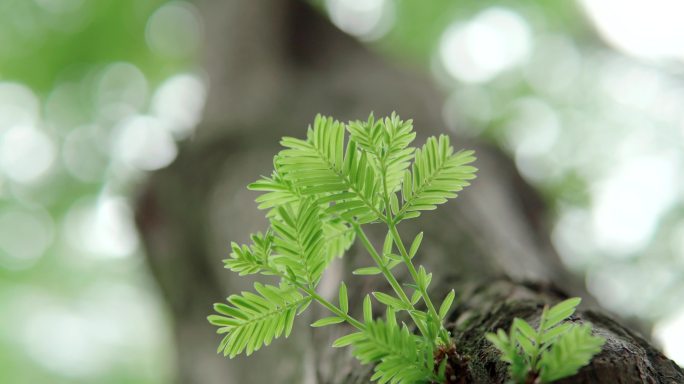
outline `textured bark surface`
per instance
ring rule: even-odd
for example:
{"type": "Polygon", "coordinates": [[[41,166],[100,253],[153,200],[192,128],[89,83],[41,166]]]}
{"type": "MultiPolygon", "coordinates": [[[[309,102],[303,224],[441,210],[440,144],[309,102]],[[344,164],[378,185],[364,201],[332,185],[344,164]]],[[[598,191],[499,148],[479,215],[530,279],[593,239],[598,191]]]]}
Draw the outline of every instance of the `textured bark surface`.
{"type": "MultiPolygon", "coordinates": [[[[178,353],[179,383],[336,383],[367,382],[363,369],[350,360],[348,351],[329,348],[330,341],[349,330],[341,326],[311,330],[307,325],[325,312],[315,306],[297,322],[292,338],[278,341],[250,357],[228,360],[214,353],[220,339],[206,320],[213,304],[233,292],[250,288],[252,282],[221,269],[230,241],[246,242],[250,233],[265,229],[266,222],[253,203],[255,195],[244,188],[260,174],[269,174],[280,136],[301,135],[316,113],[330,114],[342,120],[366,118],[370,110],[380,117],[396,110],[402,117],[413,117],[421,144],[426,135],[447,132],[441,118],[442,98],[428,79],[412,71],[391,65],[330,25],[324,17],[300,2],[277,0],[205,1],[197,3],[205,16],[208,45],[205,63],[210,77],[210,90],[204,122],[194,138],[182,146],[179,157],[170,167],[154,174],[139,194],[136,218],[145,245],[149,265],[172,312],[178,353]]],[[[508,327],[515,315],[533,321],[542,303],[555,301],[562,295],[547,286],[551,282],[569,294],[583,296],[588,309],[594,305],[580,281],[566,272],[550,244],[542,201],[519,176],[509,158],[484,144],[457,137],[454,142],[458,148],[474,148],[478,154],[479,178],[456,201],[399,228],[408,238],[422,229],[426,234],[418,261],[435,273],[433,293],[440,297],[452,287],[462,296],[453,317],[460,349],[471,358],[469,366],[475,382],[503,382],[505,367],[496,362],[496,353],[483,341],[482,334],[498,327],[508,327]],[[508,279],[535,281],[537,285],[511,283],[508,279]]],[[[593,363],[567,383],[684,382],[681,371],[641,338],[598,312],[582,312],[577,321],[590,320],[610,342],[593,363]]],[[[349,255],[329,268],[320,292],[331,297],[341,277],[348,281],[351,302],[359,304],[365,292],[387,288],[378,280],[348,277],[350,269],[369,264],[369,258],[354,248],[349,255]]],[[[376,241],[381,237],[380,228],[369,228],[376,241]]]]}
{"type": "MultiPolygon", "coordinates": [[[[498,360],[498,353],[483,337],[484,333],[500,328],[509,329],[513,318],[520,317],[536,327],[544,304],[552,305],[568,297],[561,290],[552,285],[527,282],[516,282],[506,279],[501,279],[487,283],[470,283],[454,284],[463,294],[450,316],[450,329],[454,334],[458,352],[466,358],[468,383],[506,383],[506,366],[498,360]]],[[[577,375],[557,382],[567,384],[594,383],[684,383],[684,374],[681,368],[668,359],[643,338],[613,320],[605,314],[591,310],[580,310],[569,320],[578,324],[588,322],[593,325],[595,333],[607,339],[601,353],[594,357],[590,365],[584,367],[577,375]]],[[[367,383],[370,371],[366,369],[349,376],[343,382],[349,384],[367,383]]]]}

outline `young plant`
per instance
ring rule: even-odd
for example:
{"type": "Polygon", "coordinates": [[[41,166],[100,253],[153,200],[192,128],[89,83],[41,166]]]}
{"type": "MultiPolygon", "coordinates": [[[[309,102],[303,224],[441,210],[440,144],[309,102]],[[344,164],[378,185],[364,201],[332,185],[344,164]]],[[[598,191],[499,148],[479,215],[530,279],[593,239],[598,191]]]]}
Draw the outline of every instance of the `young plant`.
{"type": "Polygon", "coordinates": [[[396,226],[455,197],[475,176],[476,169],[470,165],[475,159],[472,151],[454,152],[447,136],[432,137],[419,149],[410,146],[415,137],[411,120],[403,121],[393,113],[389,118],[375,120],[372,114],[366,122],[357,121],[346,124],[319,115],[308,129],[306,140],[288,137],[282,138],[283,149],[274,157],[274,173],[249,185],[249,189],[264,192],[256,200],[259,209],[265,210],[271,226],[266,232],[252,235],[250,246],[232,243],[232,252],[225,262],[227,268],[241,275],[259,274],[279,277],[278,286],[255,284],[255,293],[249,292],[228,296],[227,303],[214,304],[215,314],[207,318],[224,336],[217,350],[232,358],[244,352],[249,355],[280,336],[289,336],[295,318],[315,300],[332,314],[313,323],[317,327],[346,322],[354,328],[355,332],[335,340],[333,347],[351,346],[353,355],[364,364],[376,364],[372,381],[398,383],[443,382],[447,358],[435,361],[439,351],[452,348],[452,340],[443,323],[455,296],[452,290],[437,308],[428,293],[432,275],[413,262],[422,240],[422,233],[417,234],[407,250],[396,226]],[[355,271],[355,275],[384,275],[394,294],[373,292],[373,298],[386,307],[385,319],[373,318],[372,298],[367,294],[363,302],[363,318],[357,319],[350,314],[346,284],[340,284],[338,303],[331,302],[319,295],[316,289],[325,269],[335,257],[341,257],[357,238],[366,249],[373,264],[355,271]],[[388,229],[384,244],[378,251],[362,228],[368,223],[384,223],[388,229]],[[413,282],[401,284],[392,272],[401,265],[407,269],[413,282]],[[420,334],[412,333],[408,325],[398,322],[396,316],[399,312],[406,313],[420,334]]]}
{"type": "Polygon", "coordinates": [[[536,330],[525,321],[519,318],[515,318],[508,335],[500,328],[496,334],[490,332],[485,336],[501,353],[501,360],[509,364],[509,375],[512,381],[519,384],[538,382],[547,383],[576,374],[580,368],[589,363],[594,355],[600,352],[605,339],[591,334],[592,328],[590,324],[578,325],[562,322],[574,313],[581,300],[577,298],[570,298],[550,308],[544,307],[540,320],[539,326],[536,330]]]}

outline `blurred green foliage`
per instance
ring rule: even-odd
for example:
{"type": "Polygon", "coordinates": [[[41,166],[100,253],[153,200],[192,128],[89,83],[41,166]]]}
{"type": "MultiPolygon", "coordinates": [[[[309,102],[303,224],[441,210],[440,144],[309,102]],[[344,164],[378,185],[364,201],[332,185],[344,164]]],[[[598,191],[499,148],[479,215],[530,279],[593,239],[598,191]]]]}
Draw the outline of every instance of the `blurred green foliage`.
{"type": "MultiPolygon", "coordinates": [[[[167,317],[142,261],[127,199],[147,171],[162,167],[175,156],[175,141],[187,136],[187,131],[160,131],[156,125],[171,110],[201,110],[201,101],[182,109],[205,90],[197,74],[202,47],[202,22],[191,2],[156,0],[0,0],[0,383],[166,383],[172,375],[174,354],[167,317]],[[154,163],[118,142],[140,126],[148,130],[149,140],[163,141],[165,161],[154,163]],[[189,97],[164,104],[164,100],[180,95],[189,97]]],[[[384,19],[385,31],[372,37],[355,34],[369,46],[396,61],[429,71],[448,99],[442,111],[448,126],[458,134],[483,137],[511,155],[525,178],[543,192],[553,216],[545,219],[553,229],[553,241],[571,270],[587,274],[588,287],[610,310],[656,322],[681,310],[679,299],[684,293],[684,204],[681,183],[683,165],[681,63],[649,61],[623,54],[604,42],[578,2],[507,1],[319,0],[314,2],[346,31],[384,19]],[[505,27],[518,33],[522,49],[504,66],[493,66],[489,73],[463,72],[463,26],[488,29],[489,37],[509,48],[505,27]],[[373,13],[373,5],[381,7],[381,14],[373,13]]],[[[478,40],[467,54],[500,59],[490,40],[478,40]]]]}

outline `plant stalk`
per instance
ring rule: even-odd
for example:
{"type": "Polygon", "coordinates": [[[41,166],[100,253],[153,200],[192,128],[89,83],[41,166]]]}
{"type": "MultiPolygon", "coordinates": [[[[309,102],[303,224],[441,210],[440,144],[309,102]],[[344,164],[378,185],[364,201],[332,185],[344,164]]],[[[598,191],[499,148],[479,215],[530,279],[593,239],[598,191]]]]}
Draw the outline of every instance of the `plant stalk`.
{"type": "Polygon", "coordinates": [[[363,244],[382,273],[402,302],[410,309],[408,312],[414,322],[420,331],[424,336],[428,335],[427,331],[419,320],[415,318],[412,312],[415,308],[399,283],[391,272],[387,268],[383,262],[381,257],[377,252],[368,238],[365,233],[358,224],[352,224],[355,230],[357,235],[362,241],[363,244]]]}
{"type": "Polygon", "coordinates": [[[403,260],[408,269],[411,276],[418,287],[422,298],[426,305],[431,316],[440,321],[441,326],[440,329],[440,337],[445,345],[449,345],[450,341],[448,333],[441,322],[441,320],[427,292],[426,287],[418,283],[418,273],[409,256],[394,222],[387,222],[391,234],[403,260]]]}

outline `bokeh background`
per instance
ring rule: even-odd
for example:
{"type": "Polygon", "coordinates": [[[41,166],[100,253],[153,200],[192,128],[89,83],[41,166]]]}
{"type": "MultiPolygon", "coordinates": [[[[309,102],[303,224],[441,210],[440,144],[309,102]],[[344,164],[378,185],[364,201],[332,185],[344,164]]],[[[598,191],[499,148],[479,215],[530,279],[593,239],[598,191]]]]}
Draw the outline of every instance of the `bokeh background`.
{"type": "MultiPolygon", "coordinates": [[[[201,56],[206,50],[204,21],[193,2],[150,0],[0,0],[0,383],[165,383],[173,381],[176,363],[169,316],[146,266],[133,221],[132,204],[136,191],[149,173],[173,163],[181,141],[190,139],[201,118],[207,92],[212,83],[202,68],[201,56]]],[[[684,50],[684,3],[678,0],[481,1],[327,0],[312,3],[336,25],[388,59],[430,74],[448,98],[441,109],[445,122],[459,133],[485,139],[509,153],[523,177],[542,192],[551,209],[553,242],[569,269],[586,277],[587,288],[607,310],[652,325],[653,336],[671,358],[684,366],[684,50]]]]}

